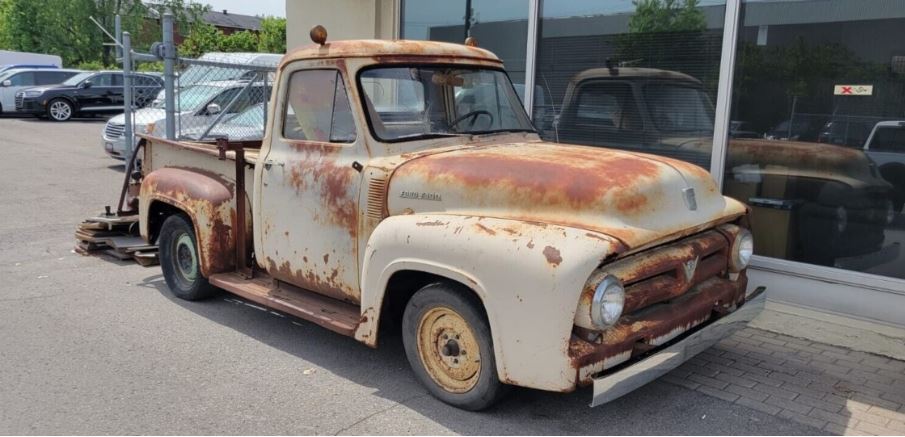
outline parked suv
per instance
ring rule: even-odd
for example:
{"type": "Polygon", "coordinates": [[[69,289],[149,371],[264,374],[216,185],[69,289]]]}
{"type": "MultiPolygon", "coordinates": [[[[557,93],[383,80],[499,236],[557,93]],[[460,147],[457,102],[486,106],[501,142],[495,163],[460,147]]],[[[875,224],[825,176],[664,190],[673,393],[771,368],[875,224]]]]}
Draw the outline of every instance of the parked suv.
{"type": "MultiPolygon", "coordinates": [[[[220,120],[226,120],[252,106],[266,101],[270,94],[271,87],[265,87],[263,82],[250,84],[246,81],[236,81],[231,80],[202,83],[183,89],[177,93],[176,116],[176,131],[184,133],[191,131],[197,136],[202,134],[221,112],[226,112],[220,120]]],[[[165,107],[163,101],[155,101],[152,106],[133,112],[134,132],[138,134],[156,132],[160,136],[160,130],[165,130],[165,107]]],[[[124,115],[121,114],[110,119],[105,126],[102,135],[102,143],[107,154],[116,159],[125,159],[127,151],[124,135],[124,115]]],[[[138,144],[139,139],[136,135],[134,145],[138,144]]]]}
{"type": "Polygon", "coordinates": [[[896,192],[894,210],[898,212],[902,211],[905,204],[905,120],[897,120],[893,121],[881,121],[874,126],[864,145],[863,149],[876,165],[881,176],[895,187],[896,192]]]}
{"type": "MultiPolygon", "coordinates": [[[[94,115],[121,112],[124,104],[123,75],[121,71],[102,71],[98,72],[84,72],[71,77],[63,83],[53,86],[29,88],[16,93],[16,110],[41,116],[46,116],[55,121],[66,121],[77,115],[94,115]]],[[[162,87],[162,81],[159,77],[149,74],[135,73],[133,77],[133,101],[142,106],[141,102],[150,102],[162,87]]]]}
{"type": "Polygon", "coordinates": [[[10,69],[0,72],[0,113],[6,113],[15,112],[15,94],[21,90],[37,86],[59,84],[82,71],[79,70],[37,68],[17,68],[15,69],[10,69]]]}

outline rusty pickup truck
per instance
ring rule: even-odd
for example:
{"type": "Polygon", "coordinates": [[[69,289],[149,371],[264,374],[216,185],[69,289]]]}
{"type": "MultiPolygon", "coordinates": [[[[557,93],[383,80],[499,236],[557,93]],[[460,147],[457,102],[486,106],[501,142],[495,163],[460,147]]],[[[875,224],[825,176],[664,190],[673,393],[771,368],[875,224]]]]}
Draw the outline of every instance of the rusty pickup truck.
{"type": "Polygon", "coordinates": [[[278,68],[263,141],[203,143],[143,136],[137,202],[142,237],[158,244],[164,279],[177,298],[203,299],[221,289],[281,312],[307,320],[375,348],[386,329],[400,329],[405,352],[417,378],[436,397],[459,408],[477,410],[491,406],[511,385],[565,393],[593,385],[593,405],[608,402],[658,377],[750,321],[763,308],[763,288],[748,292],[746,270],[753,251],[745,204],[722,196],[708,173],[697,166],[669,158],[600,148],[546,143],[538,137],[500,61],[493,53],[474,46],[422,41],[326,41],[323,28],[312,30],[313,44],[286,54],[278,68]]]}

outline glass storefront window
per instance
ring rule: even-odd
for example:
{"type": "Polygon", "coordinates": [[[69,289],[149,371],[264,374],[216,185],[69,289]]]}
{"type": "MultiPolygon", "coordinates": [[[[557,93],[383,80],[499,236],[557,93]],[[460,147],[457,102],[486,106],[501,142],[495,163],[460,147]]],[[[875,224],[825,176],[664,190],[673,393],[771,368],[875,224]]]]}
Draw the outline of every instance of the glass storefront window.
{"type": "Polygon", "coordinates": [[[402,39],[428,40],[463,43],[468,34],[477,40],[479,46],[495,53],[503,62],[518,93],[522,96],[524,90],[529,0],[407,0],[403,2],[402,23],[402,39]],[[471,10],[466,12],[469,5],[471,10]]]}
{"type": "Polygon", "coordinates": [[[905,222],[902,211],[905,195],[905,2],[833,0],[813,1],[747,1],[742,2],[729,135],[723,192],[749,204],[753,210],[751,219],[755,237],[755,252],[761,255],[901,278],[905,278],[905,255],[899,249],[905,238],[905,222]]]}
{"type": "Polygon", "coordinates": [[[628,0],[608,1],[574,0],[542,2],[538,35],[533,119],[543,137],[551,141],[615,148],[658,154],[688,161],[709,169],[714,125],[714,103],[718,81],[725,8],[725,1],[719,0],[628,0]]]}

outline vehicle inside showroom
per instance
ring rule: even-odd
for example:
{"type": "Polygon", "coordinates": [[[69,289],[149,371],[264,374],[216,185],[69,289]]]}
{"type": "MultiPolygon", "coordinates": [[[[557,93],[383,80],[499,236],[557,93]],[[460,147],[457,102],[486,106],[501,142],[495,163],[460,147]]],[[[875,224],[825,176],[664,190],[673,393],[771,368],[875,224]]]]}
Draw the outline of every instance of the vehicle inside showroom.
{"type": "Polygon", "coordinates": [[[905,3],[885,0],[812,0],[794,1],[728,0],[610,2],[521,0],[402,1],[398,27],[402,38],[461,42],[469,35],[502,58],[538,130],[547,141],[624,149],[681,159],[706,168],[720,181],[723,193],[749,204],[761,281],[784,281],[773,299],[819,310],[903,326],[905,317],[890,309],[905,301],[905,147],[905,3]]]}

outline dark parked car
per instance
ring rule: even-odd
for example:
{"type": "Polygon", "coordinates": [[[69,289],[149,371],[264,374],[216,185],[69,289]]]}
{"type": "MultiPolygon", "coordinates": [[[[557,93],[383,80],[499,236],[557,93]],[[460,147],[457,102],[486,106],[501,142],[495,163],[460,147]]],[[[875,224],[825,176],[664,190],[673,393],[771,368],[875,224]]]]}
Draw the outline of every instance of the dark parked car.
{"type": "MultiPolygon", "coordinates": [[[[99,72],[85,72],[72,77],[59,85],[29,88],[16,93],[15,104],[17,111],[42,116],[46,116],[55,121],[66,121],[77,115],[83,116],[122,112],[124,102],[123,73],[115,71],[103,71],[99,72]]],[[[133,75],[133,100],[140,108],[142,102],[150,102],[162,87],[162,80],[157,76],[139,73],[133,75]]]]}

